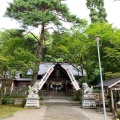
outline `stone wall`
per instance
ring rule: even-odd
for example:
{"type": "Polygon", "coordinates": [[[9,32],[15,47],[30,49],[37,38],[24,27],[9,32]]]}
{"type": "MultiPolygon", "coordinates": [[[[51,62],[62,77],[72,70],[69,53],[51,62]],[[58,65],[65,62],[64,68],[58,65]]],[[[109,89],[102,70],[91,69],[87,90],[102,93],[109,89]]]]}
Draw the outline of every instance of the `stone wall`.
{"type": "Polygon", "coordinates": [[[14,101],[14,105],[17,106],[21,106],[25,104],[25,98],[15,98],[14,101]]]}

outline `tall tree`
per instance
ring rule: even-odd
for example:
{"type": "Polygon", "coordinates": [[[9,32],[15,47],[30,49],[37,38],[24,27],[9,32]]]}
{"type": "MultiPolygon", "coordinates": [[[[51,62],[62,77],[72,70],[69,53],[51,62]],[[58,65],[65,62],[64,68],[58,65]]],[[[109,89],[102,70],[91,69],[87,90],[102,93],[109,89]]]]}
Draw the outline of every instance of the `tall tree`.
{"type": "Polygon", "coordinates": [[[23,37],[22,35],[22,31],[18,30],[10,29],[12,30],[8,30],[4,31],[0,37],[1,46],[0,50],[1,48],[1,54],[3,57],[4,55],[7,60],[8,58],[8,63],[9,63],[8,65],[6,64],[9,68],[14,69],[14,68],[18,70],[22,69],[24,66],[24,68],[28,66],[28,64],[31,65],[29,64],[35,60],[34,53],[34,49],[36,46],[35,47],[36,42],[33,37],[26,35],[28,36],[23,37]]]}
{"type": "MultiPolygon", "coordinates": [[[[120,62],[119,60],[120,56],[120,48],[119,50],[120,42],[120,30],[115,28],[111,25],[107,23],[94,23],[92,24],[87,28],[86,33],[89,39],[92,41],[95,39],[95,35],[100,36],[100,47],[101,61],[103,73],[103,75],[107,73],[109,74],[111,73],[115,73],[119,73],[120,69],[119,70],[120,62]]],[[[117,78],[117,74],[116,75],[117,78]]],[[[96,54],[97,56],[97,53],[96,54]]],[[[99,69],[99,66],[98,67],[99,69]]]]}
{"type": "Polygon", "coordinates": [[[96,45],[95,36],[100,36],[100,49],[101,59],[103,74],[104,75],[103,77],[105,80],[107,75],[107,78],[111,76],[110,75],[114,77],[119,77],[120,75],[119,73],[120,69],[119,70],[120,63],[119,58],[120,60],[120,30],[112,27],[113,26],[107,23],[99,23],[99,21],[96,25],[96,23],[93,23],[86,28],[73,29],[73,31],[69,31],[59,34],[54,34],[53,37],[53,43],[51,48],[51,52],[48,53],[54,53],[50,55],[53,56],[54,54],[54,58],[62,58],[68,62],[72,64],[77,64],[75,65],[80,66],[82,67],[78,70],[80,71],[84,69],[86,72],[86,79],[88,83],[93,85],[98,83],[100,79],[99,78],[99,73],[98,58],[96,45]]]}
{"type": "MultiPolygon", "coordinates": [[[[32,60],[33,62],[34,56],[32,53],[30,48],[33,48],[33,43],[31,47],[28,42],[28,37],[22,37],[22,30],[17,30],[11,29],[13,30],[5,30],[0,36],[0,51],[1,49],[0,56],[0,75],[2,82],[2,93],[4,93],[6,89],[10,87],[13,79],[14,79],[17,74],[18,71],[23,71],[23,67],[25,69],[26,67],[26,70],[29,63],[29,67],[32,60]],[[27,47],[26,45],[27,42],[27,47]]],[[[32,40],[34,41],[35,40],[31,38],[31,40],[32,40]]]]}
{"type": "Polygon", "coordinates": [[[49,53],[52,53],[52,50],[53,50],[53,53],[58,53],[55,57],[55,54],[54,55],[55,58],[59,57],[63,58],[63,60],[68,62],[74,66],[82,75],[83,77],[84,75],[83,69],[84,71],[85,69],[86,75],[80,80],[81,84],[84,80],[87,80],[87,82],[90,82],[91,79],[94,79],[94,72],[96,68],[97,64],[96,63],[97,60],[94,42],[88,39],[87,38],[85,33],[81,32],[80,32],[82,28],[79,30],[73,30],[62,34],[54,35],[55,38],[54,39],[52,48],[51,52],[49,53]],[[58,40],[60,42],[55,42],[58,40]],[[54,51],[53,49],[54,48],[55,48],[54,51]]]}
{"type": "Polygon", "coordinates": [[[78,22],[82,22],[82,20],[78,19],[75,15],[71,15],[67,6],[62,2],[65,0],[13,0],[13,3],[9,3],[9,6],[6,11],[5,15],[11,18],[13,18],[17,20],[21,23],[24,28],[26,28],[30,26],[37,28],[40,26],[40,36],[38,40],[38,43],[36,55],[36,66],[34,70],[33,71],[33,76],[31,84],[32,86],[37,79],[39,68],[40,61],[42,53],[42,49],[43,45],[44,37],[45,30],[49,29],[47,27],[52,24],[52,25],[57,26],[58,29],[60,30],[61,27],[59,26],[62,26],[62,22],[71,22],[75,24],[78,22]]]}
{"type": "Polygon", "coordinates": [[[88,9],[90,9],[90,14],[89,15],[91,19],[91,21],[92,23],[100,21],[98,22],[107,22],[106,16],[107,17],[106,9],[104,7],[104,0],[87,0],[87,3],[86,4],[88,9]]]}

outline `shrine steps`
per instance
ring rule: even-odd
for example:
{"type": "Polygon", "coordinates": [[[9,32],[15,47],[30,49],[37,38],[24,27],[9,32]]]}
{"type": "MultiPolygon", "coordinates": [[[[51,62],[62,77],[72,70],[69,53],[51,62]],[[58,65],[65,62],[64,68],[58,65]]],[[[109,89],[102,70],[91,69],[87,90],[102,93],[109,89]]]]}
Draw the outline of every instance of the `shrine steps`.
{"type": "Polygon", "coordinates": [[[61,91],[61,92],[50,91],[49,94],[49,96],[59,96],[57,97],[62,96],[60,97],[65,96],[65,92],[61,91]]]}
{"type": "Polygon", "coordinates": [[[76,106],[80,106],[80,102],[79,101],[75,101],[71,100],[71,97],[64,97],[52,96],[48,96],[50,97],[42,101],[40,101],[41,106],[42,105],[67,105],[76,106]]]}

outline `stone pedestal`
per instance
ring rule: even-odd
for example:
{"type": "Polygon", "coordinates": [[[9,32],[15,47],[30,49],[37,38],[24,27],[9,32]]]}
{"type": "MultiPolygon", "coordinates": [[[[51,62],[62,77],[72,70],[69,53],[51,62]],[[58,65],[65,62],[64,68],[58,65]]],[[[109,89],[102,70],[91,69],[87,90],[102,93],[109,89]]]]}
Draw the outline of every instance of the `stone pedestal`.
{"type": "Polygon", "coordinates": [[[83,96],[82,101],[82,108],[96,108],[96,104],[93,94],[87,94],[86,92],[83,96]]]}
{"type": "Polygon", "coordinates": [[[25,108],[40,108],[40,102],[39,98],[28,98],[30,97],[26,98],[26,101],[25,108]]]}
{"type": "Polygon", "coordinates": [[[25,108],[40,108],[40,98],[39,97],[37,88],[33,86],[34,87],[30,87],[29,85],[29,87],[28,94],[29,92],[27,99],[26,97],[26,101],[25,108]]]}

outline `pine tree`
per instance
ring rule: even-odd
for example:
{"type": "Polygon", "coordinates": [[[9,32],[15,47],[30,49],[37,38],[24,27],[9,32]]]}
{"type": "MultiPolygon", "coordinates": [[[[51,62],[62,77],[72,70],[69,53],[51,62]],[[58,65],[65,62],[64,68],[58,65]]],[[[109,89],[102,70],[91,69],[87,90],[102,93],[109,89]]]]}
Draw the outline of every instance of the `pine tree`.
{"type": "Polygon", "coordinates": [[[102,0],[87,0],[87,3],[86,4],[88,9],[90,9],[90,14],[89,15],[91,19],[91,22],[94,23],[99,21],[100,22],[107,22],[106,16],[107,17],[106,9],[104,7],[104,1],[102,0]]]}
{"type": "Polygon", "coordinates": [[[39,69],[40,61],[42,54],[42,50],[44,37],[45,29],[46,31],[49,25],[57,26],[58,29],[60,29],[62,25],[62,22],[69,22],[74,24],[83,22],[83,20],[78,19],[75,15],[71,15],[68,8],[64,2],[64,0],[13,0],[13,3],[9,3],[9,6],[6,11],[5,16],[18,20],[22,25],[23,27],[27,29],[27,27],[31,26],[36,28],[40,26],[40,36],[38,40],[38,44],[37,48],[36,59],[35,68],[33,72],[33,76],[32,80],[31,85],[33,85],[37,79],[39,69]]]}

